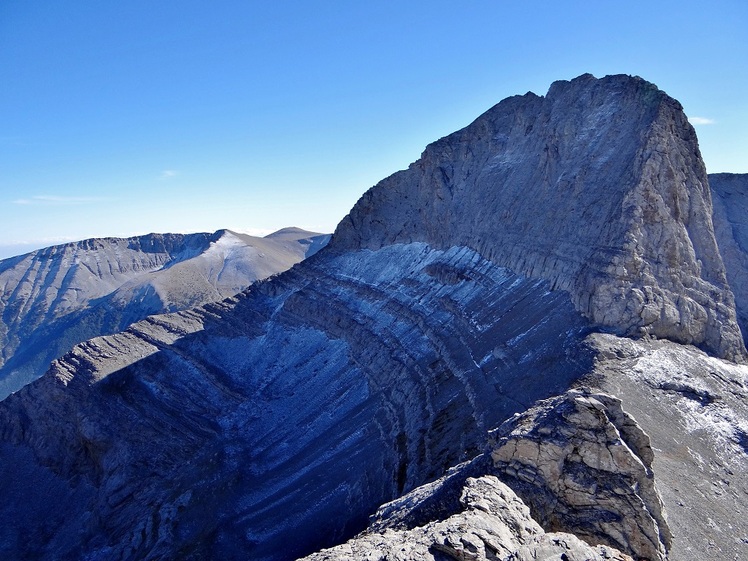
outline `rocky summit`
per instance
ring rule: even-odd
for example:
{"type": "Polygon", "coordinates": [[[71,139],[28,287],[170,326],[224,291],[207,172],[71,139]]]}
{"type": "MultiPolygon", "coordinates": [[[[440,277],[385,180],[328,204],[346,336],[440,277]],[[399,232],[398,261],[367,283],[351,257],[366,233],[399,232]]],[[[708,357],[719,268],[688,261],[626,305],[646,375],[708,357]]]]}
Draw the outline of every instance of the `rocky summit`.
{"type": "MultiPolygon", "coordinates": [[[[84,342],[53,363],[43,377],[0,402],[1,553],[4,558],[31,559],[429,559],[608,559],[691,560],[748,558],[748,393],[739,291],[729,285],[746,274],[743,260],[721,254],[738,229],[717,227],[719,214],[732,226],[740,219],[715,207],[694,131],[677,101],[638,77],[586,75],[553,84],[545,97],[529,94],[504,100],[467,127],[428,146],[418,161],[370,189],[339,225],[328,247],[290,270],[220,302],[143,320],[116,334],[84,342]]],[[[730,196],[744,205],[748,192],[737,186],[730,196]]]]}

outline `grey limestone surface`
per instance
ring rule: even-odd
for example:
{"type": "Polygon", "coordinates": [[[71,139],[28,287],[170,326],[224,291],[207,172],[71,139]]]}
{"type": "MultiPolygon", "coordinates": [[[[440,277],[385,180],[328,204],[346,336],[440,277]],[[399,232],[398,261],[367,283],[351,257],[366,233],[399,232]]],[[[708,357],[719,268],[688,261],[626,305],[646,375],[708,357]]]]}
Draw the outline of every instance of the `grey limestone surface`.
{"type": "Polygon", "coordinates": [[[702,560],[746,558],[746,436],[744,347],[727,269],[741,262],[721,257],[714,234],[712,199],[695,135],[677,101],[638,77],[583,77],[553,84],[546,97],[529,94],[504,100],[464,129],[428,146],[421,159],[368,191],[340,224],[329,246],[290,270],[217,303],[141,320],[120,333],[83,342],[54,362],[44,376],[0,402],[0,539],[0,557],[26,559],[294,559],[334,545],[375,560],[403,548],[426,559],[581,558],[702,560]],[[488,447],[486,431],[501,426],[488,447]]]}

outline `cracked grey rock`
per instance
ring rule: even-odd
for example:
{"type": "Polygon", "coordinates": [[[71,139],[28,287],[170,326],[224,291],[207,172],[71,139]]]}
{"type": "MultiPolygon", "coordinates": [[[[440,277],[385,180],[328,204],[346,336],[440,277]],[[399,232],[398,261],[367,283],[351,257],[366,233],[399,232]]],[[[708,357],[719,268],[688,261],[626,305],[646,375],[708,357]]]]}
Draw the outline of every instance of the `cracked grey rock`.
{"type": "MultiPolygon", "coordinates": [[[[306,561],[374,560],[378,561],[443,560],[451,559],[464,561],[535,561],[539,559],[573,561],[632,561],[630,557],[608,546],[590,546],[572,534],[557,532],[546,533],[530,515],[530,510],[512,490],[491,474],[476,478],[467,478],[461,493],[459,511],[443,520],[434,521],[413,529],[394,529],[381,526],[387,521],[379,519],[380,531],[370,530],[341,545],[304,557],[306,561]]],[[[407,495],[400,502],[409,500],[407,495]]]]}
{"type": "Polygon", "coordinates": [[[609,395],[572,390],[565,395],[541,402],[506,423],[491,433],[495,442],[490,453],[495,472],[529,504],[536,518],[544,528],[570,532],[590,543],[602,543],[615,547],[637,559],[664,560],[672,542],[660,496],[655,487],[652,466],[654,456],[648,437],[631,417],[622,410],[620,400],[609,395]]]}

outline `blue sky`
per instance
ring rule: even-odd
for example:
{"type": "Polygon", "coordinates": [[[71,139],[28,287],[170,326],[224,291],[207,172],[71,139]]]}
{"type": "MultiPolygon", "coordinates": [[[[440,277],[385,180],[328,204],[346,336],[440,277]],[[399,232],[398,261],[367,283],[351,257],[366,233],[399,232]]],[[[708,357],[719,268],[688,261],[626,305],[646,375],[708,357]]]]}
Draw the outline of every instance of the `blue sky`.
{"type": "Polygon", "coordinates": [[[597,76],[620,73],[641,75],[681,101],[696,126],[708,171],[748,172],[748,3],[744,0],[703,2],[683,1],[575,2],[571,1],[277,2],[212,0],[171,2],[74,0],[53,2],[0,1],[0,258],[66,240],[163,232],[213,231],[224,227],[261,234],[289,225],[330,232],[367,188],[418,158],[426,144],[462,127],[506,96],[532,91],[544,95],[552,81],[590,72],[597,76]]]}

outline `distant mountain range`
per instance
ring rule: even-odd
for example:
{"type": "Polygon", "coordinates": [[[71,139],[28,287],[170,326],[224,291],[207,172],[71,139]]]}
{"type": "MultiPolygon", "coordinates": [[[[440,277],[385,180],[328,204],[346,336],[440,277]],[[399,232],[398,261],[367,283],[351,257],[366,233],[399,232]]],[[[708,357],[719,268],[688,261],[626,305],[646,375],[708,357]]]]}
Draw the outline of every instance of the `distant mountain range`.
{"type": "Polygon", "coordinates": [[[55,246],[0,261],[0,399],[43,374],[52,360],[70,350],[75,344],[97,336],[118,332],[149,315],[184,310],[234,295],[255,282],[286,270],[323,247],[331,236],[309,232],[296,228],[286,228],[264,237],[256,237],[225,230],[209,234],[153,234],[130,238],[101,238],[55,246]]]}
{"type": "Polygon", "coordinates": [[[104,323],[117,333],[85,340],[52,362],[45,375],[0,401],[0,558],[14,559],[287,561],[301,557],[322,560],[688,561],[748,559],[748,354],[745,347],[748,183],[741,175],[707,177],[696,135],[679,102],[642,78],[621,75],[599,78],[588,75],[553,83],[544,97],[531,93],[502,100],[466,127],[427,146],[418,161],[381,181],[362,196],[319,254],[223,300],[130,323],[134,308],[191,306],[222,277],[236,290],[235,268],[222,257],[243,246],[234,234],[176,243],[163,239],[114,243],[109,261],[87,261],[84,278],[99,277],[113,286],[93,297],[73,259],[27,261],[9,294],[19,295],[6,317],[19,319],[9,349],[30,341],[41,354],[47,325],[65,325],[54,333],[76,333],[104,323]],[[57,315],[86,299],[95,316],[57,315]],[[215,264],[193,275],[187,255],[215,264]]]}

